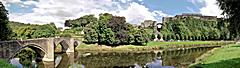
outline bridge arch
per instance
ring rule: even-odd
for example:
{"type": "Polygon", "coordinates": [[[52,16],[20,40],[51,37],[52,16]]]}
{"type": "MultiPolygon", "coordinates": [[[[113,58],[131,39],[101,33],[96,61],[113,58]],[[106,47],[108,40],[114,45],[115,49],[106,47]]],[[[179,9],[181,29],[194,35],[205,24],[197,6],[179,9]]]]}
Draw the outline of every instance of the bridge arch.
{"type": "Polygon", "coordinates": [[[74,50],[75,48],[76,47],[81,43],[78,41],[74,41],[74,50]]]}
{"type": "Polygon", "coordinates": [[[70,53],[75,51],[75,47],[79,44],[80,44],[80,41],[76,39],[72,38],[67,38],[64,37],[60,38],[44,38],[36,39],[20,40],[3,41],[0,41],[0,58],[8,59],[12,58],[16,56],[16,54],[20,53],[21,48],[22,49],[26,49],[24,48],[28,47],[32,49],[38,53],[39,55],[39,56],[43,57],[42,60],[45,61],[54,61],[54,47],[58,44],[60,44],[67,53],[70,53]]]}
{"type": "Polygon", "coordinates": [[[54,44],[54,48],[55,50],[58,45],[59,45],[63,48],[61,49],[62,51],[60,52],[66,52],[68,50],[69,46],[69,45],[68,41],[67,41],[63,39],[59,41],[54,44]]]}
{"type": "Polygon", "coordinates": [[[9,59],[11,59],[17,56],[17,53],[18,55],[21,51],[22,50],[26,48],[29,48],[35,51],[37,55],[36,54],[36,58],[39,60],[42,60],[47,52],[40,46],[36,44],[27,44],[22,47],[16,50],[14,54],[13,52],[13,56],[12,54],[9,59]]]}

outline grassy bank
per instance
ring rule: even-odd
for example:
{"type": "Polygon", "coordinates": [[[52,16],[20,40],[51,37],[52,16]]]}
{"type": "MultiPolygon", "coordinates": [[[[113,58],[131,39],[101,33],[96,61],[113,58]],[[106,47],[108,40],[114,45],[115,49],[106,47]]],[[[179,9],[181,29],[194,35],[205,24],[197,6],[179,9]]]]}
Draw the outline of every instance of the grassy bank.
{"type": "Polygon", "coordinates": [[[76,48],[77,51],[146,51],[153,50],[166,49],[181,48],[199,47],[212,46],[223,46],[227,44],[233,43],[234,42],[224,41],[183,41],[179,42],[175,41],[177,42],[150,42],[146,45],[145,46],[129,45],[125,45],[116,47],[112,47],[103,45],[104,46],[99,46],[96,44],[85,44],[83,43],[76,48]]]}
{"type": "Polygon", "coordinates": [[[160,46],[164,45],[162,46],[167,45],[187,45],[200,44],[209,44],[214,43],[212,44],[222,42],[220,41],[181,41],[167,42],[156,42],[152,41],[154,42],[150,42],[146,45],[149,46],[160,46]]]}
{"type": "Polygon", "coordinates": [[[0,59],[0,68],[17,68],[7,62],[6,60],[2,59],[0,59]]]}
{"type": "Polygon", "coordinates": [[[240,67],[239,63],[240,65],[240,44],[233,44],[235,45],[231,45],[216,49],[212,52],[207,53],[206,56],[207,57],[205,57],[201,60],[190,66],[190,68],[238,68],[240,67]]]}

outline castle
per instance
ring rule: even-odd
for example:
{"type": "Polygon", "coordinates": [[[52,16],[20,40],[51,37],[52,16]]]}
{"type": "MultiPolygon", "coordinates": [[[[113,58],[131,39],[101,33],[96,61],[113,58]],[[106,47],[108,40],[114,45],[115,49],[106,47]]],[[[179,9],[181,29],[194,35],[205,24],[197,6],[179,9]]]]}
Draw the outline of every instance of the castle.
{"type": "Polygon", "coordinates": [[[174,17],[163,17],[162,20],[163,24],[164,23],[170,20],[179,19],[179,18],[182,19],[189,17],[192,17],[198,19],[212,21],[216,21],[218,19],[217,16],[208,16],[200,14],[194,13],[182,13],[182,15],[177,15],[174,17]]]}

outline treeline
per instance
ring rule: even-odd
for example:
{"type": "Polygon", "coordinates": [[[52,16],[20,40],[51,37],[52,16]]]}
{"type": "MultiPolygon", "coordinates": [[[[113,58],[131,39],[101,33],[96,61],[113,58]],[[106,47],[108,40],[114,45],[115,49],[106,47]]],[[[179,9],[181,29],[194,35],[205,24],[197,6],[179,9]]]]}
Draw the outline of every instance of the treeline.
{"type": "Polygon", "coordinates": [[[58,35],[59,33],[59,29],[58,31],[54,23],[47,24],[41,25],[26,24],[17,22],[10,21],[9,24],[9,25],[12,29],[13,32],[11,36],[12,36],[12,39],[26,39],[39,38],[43,38],[54,37],[58,35]]]}
{"type": "Polygon", "coordinates": [[[5,7],[2,3],[1,1],[0,4],[0,41],[12,40],[25,39],[39,38],[43,38],[54,37],[59,36],[59,34],[61,35],[60,31],[57,29],[54,23],[47,24],[41,25],[25,24],[18,22],[9,21],[8,16],[7,17],[8,13],[8,12],[5,8],[5,7]]]}
{"type": "MultiPolygon", "coordinates": [[[[134,44],[141,45],[145,44],[149,41],[152,41],[155,37],[153,31],[153,29],[146,28],[142,28],[138,26],[134,26],[131,24],[127,23],[125,17],[115,16],[111,15],[113,14],[104,13],[99,15],[99,18],[97,18],[93,15],[86,15],[76,19],[72,20],[66,20],[64,25],[72,28],[68,29],[67,29],[63,31],[58,30],[54,24],[55,23],[53,23],[42,25],[25,24],[16,22],[9,22],[9,24],[13,31],[12,38],[15,39],[21,39],[42,38],[54,37],[58,36],[63,37],[83,36],[85,44],[86,43],[90,43],[88,44],[96,43],[110,45],[134,44]]],[[[159,31],[163,34],[158,36],[162,36],[165,41],[172,40],[231,40],[234,38],[232,34],[230,34],[229,23],[224,20],[225,19],[207,20],[198,19],[191,17],[187,17],[185,18],[181,18],[171,19],[163,24],[163,28],[159,31]]]]}
{"type": "Polygon", "coordinates": [[[198,19],[191,17],[187,17],[185,18],[181,18],[171,19],[164,23],[163,27],[161,31],[162,35],[164,40],[230,40],[234,38],[230,33],[229,25],[230,24],[223,19],[210,20],[206,20],[198,19]]]}
{"type": "Polygon", "coordinates": [[[115,16],[111,15],[113,14],[104,13],[99,15],[99,18],[94,17],[94,15],[86,15],[81,17],[77,19],[71,20],[67,20],[65,24],[66,26],[70,26],[73,29],[82,29],[84,32],[84,42],[90,44],[95,43],[109,45],[119,45],[130,44],[143,45],[147,43],[149,41],[153,40],[152,35],[153,34],[148,33],[145,29],[137,28],[130,24],[126,22],[126,21],[125,17],[115,16]]]}

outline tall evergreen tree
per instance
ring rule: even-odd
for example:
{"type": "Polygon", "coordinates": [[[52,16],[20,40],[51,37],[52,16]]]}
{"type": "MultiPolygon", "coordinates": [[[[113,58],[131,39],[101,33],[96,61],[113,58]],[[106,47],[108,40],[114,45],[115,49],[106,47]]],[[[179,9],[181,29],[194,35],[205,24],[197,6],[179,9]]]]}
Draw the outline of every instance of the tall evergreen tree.
{"type": "Polygon", "coordinates": [[[7,16],[8,12],[5,8],[5,7],[2,3],[1,1],[0,3],[0,41],[7,40],[9,40],[11,37],[12,30],[11,29],[8,25],[8,21],[9,23],[8,18],[7,16]]]}

